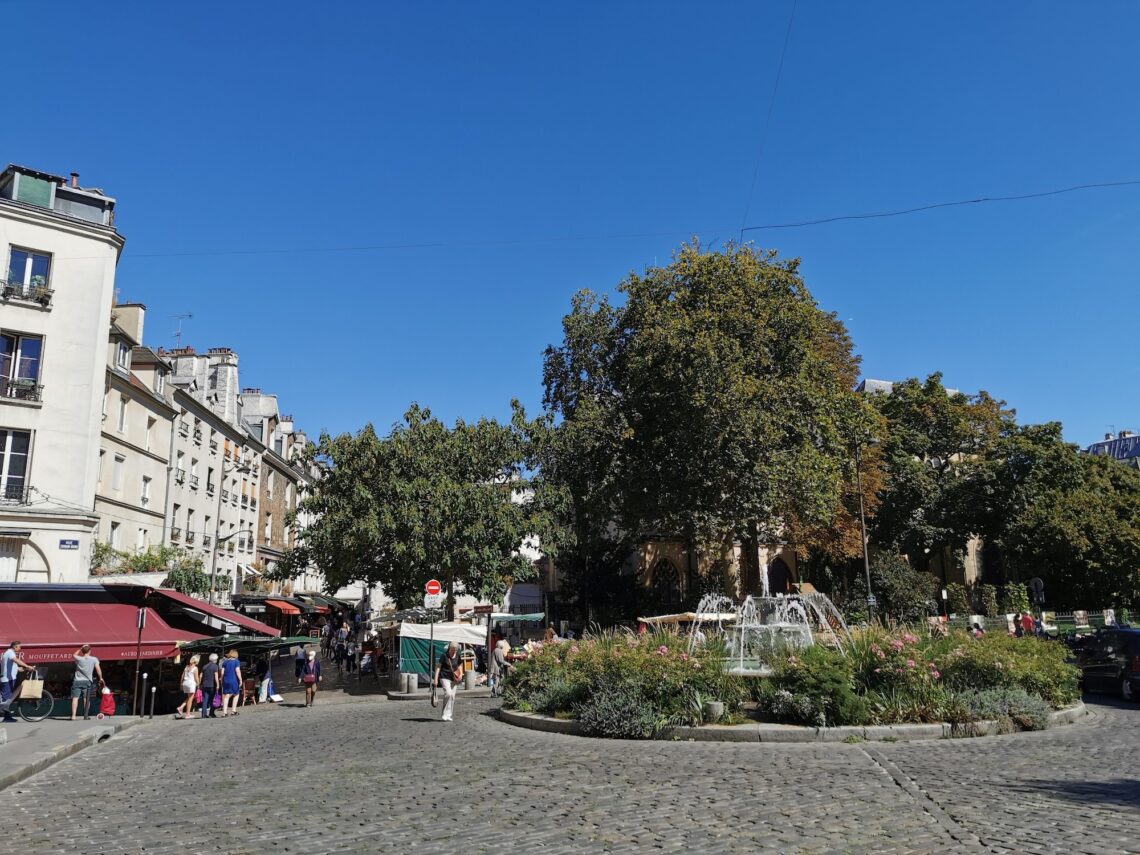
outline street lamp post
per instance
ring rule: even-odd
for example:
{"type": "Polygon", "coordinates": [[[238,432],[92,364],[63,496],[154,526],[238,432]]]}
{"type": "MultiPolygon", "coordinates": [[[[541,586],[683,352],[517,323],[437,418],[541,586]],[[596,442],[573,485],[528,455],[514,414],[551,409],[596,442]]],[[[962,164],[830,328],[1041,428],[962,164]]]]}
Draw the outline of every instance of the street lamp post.
{"type": "MultiPolygon", "coordinates": [[[[868,622],[873,624],[875,617],[875,609],[876,601],[872,591],[869,563],[868,542],[866,527],[864,501],[861,483],[861,443],[856,439],[855,448],[855,458],[857,489],[863,560],[867,590],[868,622]]],[[[871,437],[866,444],[874,444],[878,441],[871,437]]]]}
{"type": "MultiPolygon", "coordinates": [[[[211,554],[210,589],[209,602],[212,606],[215,602],[216,581],[217,573],[217,556],[219,544],[248,530],[239,529],[221,538],[217,537],[221,522],[221,511],[223,487],[227,475],[235,471],[246,473],[251,469],[243,463],[227,467],[223,460],[218,487],[218,499],[215,518],[215,534],[212,545],[211,554]]],[[[252,534],[252,528],[247,531],[252,534]]]]}

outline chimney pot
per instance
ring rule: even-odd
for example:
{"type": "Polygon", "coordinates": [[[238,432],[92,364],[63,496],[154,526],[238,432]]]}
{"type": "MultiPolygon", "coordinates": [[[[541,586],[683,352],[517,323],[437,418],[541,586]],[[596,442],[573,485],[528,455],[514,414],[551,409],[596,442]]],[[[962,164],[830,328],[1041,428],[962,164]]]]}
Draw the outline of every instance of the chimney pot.
{"type": "Polygon", "coordinates": [[[71,187],[78,188],[79,173],[74,171],[70,173],[71,181],[71,187]]]}

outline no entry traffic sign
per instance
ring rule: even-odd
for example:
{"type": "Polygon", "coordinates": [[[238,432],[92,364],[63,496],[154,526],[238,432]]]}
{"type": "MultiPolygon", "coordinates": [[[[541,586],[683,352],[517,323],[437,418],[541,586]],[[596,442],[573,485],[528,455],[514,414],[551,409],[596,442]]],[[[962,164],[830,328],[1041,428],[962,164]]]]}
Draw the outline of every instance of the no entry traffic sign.
{"type": "Polygon", "coordinates": [[[441,593],[442,589],[441,583],[438,580],[432,579],[425,584],[425,592],[430,595],[437,595],[441,593]]]}

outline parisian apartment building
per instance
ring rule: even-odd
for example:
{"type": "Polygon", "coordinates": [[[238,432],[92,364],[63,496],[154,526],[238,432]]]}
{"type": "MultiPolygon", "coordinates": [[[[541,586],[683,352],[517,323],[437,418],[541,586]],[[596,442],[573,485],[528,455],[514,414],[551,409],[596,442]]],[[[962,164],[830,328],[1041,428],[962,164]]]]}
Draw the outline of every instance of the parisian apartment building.
{"type": "MultiPolygon", "coordinates": [[[[240,385],[238,353],[230,348],[152,348],[145,343],[146,306],[116,300],[115,269],[125,241],[113,223],[116,201],[101,189],[81,186],[76,172],[66,178],[10,164],[0,175],[0,248],[7,262],[0,284],[0,582],[73,583],[127,579],[123,556],[172,547],[199,558],[212,577],[229,581],[216,591],[216,601],[227,605],[231,596],[252,591],[281,592],[282,585],[264,579],[296,542],[290,518],[319,471],[301,458],[309,440],[279,408],[277,396],[240,385]]],[[[297,591],[320,591],[324,580],[315,569],[293,582],[297,591]]],[[[130,580],[157,586],[165,574],[158,572],[130,580]]]]}

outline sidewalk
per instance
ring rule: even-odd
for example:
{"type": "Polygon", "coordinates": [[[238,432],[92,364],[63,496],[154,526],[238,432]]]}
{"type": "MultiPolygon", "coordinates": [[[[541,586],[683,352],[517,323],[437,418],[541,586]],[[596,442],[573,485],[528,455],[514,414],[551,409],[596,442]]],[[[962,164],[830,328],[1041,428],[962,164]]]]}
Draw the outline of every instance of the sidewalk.
{"type": "Polygon", "coordinates": [[[20,719],[17,723],[5,724],[0,728],[5,740],[0,746],[0,790],[8,787],[85,748],[95,745],[115,734],[146,720],[128,716],[116,716],[99,721],[93,717],[87,721],[50,718],[38,723],[31,723],[20,719]]]}

